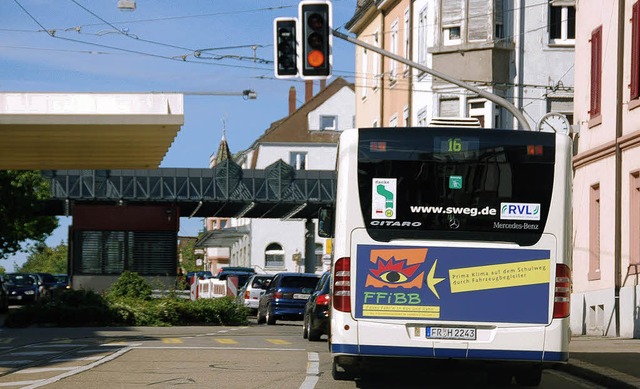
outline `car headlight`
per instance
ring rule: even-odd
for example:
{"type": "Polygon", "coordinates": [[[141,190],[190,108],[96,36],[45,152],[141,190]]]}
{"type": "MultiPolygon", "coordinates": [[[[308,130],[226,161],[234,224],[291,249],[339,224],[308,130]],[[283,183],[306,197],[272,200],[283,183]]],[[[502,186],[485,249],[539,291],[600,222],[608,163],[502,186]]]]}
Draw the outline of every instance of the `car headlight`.
{"type": "Polygon", "coordinates": [[[36,292],[32,290],[28,290],[23,293],[26,295],[34,295],[35,293],[36,292]]]}

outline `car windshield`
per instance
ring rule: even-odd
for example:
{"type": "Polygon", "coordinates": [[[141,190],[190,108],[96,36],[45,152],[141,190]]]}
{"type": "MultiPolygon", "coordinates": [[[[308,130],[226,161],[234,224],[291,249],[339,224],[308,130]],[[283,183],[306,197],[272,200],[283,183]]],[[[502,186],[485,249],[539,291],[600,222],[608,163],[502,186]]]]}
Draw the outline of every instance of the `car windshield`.
{"type": "Polygon", "coordinates": [[[26,275],[13,275],[9,274],[11,275],[5,275],[5,279],[8,283],[13,284],[17,286],[29,286],[34,284],[35,282],[34,278],[30,276],[26,275]]]}
{"type": "Polygon", "coordinates": [[[53,276],[53,275],[46,273],[39,273],[42,278],[43,281],[49,283],[55,283],[56,281],[56,280],[53,276]]]}
{"type": "Polygon", "coordinates": [[[281,282],[281,287],[298,288],[309,288],[314,289],[320,279],[317,277],[303,277],[297,276],[295,277],[284,277],[281,282]]]}
{"type": "Polygon", "coordinates": [[[251,287],[253,288],[262,289],[266,289],[271,281],[272,277],[255,277],[252,282],[251,287]]]}

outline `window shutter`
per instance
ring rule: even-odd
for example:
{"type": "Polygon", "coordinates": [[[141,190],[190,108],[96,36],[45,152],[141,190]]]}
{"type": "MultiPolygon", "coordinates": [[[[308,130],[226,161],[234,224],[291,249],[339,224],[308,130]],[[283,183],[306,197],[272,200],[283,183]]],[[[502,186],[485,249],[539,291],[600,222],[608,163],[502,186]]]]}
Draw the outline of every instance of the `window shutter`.
{"type": "Polygon", "coordinates": [[[495,9],[494,10],[494,19],[495,17],[494,23],[497,24],[503,24],[503,0],[495,0],[494,5],[495,9]]]}
{"type": "Polygon", "coordinates": [[[590,107],[590,117],[593,118],[599,116],[601,107],[600,105],[601,101],[601,81],[602,73],[601,62],[602,40],[602,28],[601,26],[591,33],[591,74],[590,107]]]}
{"type": "Polygon", "coordinates": [[[487,2],[484,0],[469,0],[468,5],[468,37],[469,41],[487,40],[491,18],[487,18],[487,2]]]}
{"type": "Polygon", "coordinates": [[[460,112],[459,105],[459,99],[444,99],[440,101],[440,111],[439,116],[444,117],[458,117],[460,112]]]}
{"type": "Polygon", "coordinates": [[[639,60],[640,50],[639,46],[640,42],[639,15],[639,9],[638,2],[633,4],[632,11],[632,26],[631,59],[631,76],[630,85],[631,89],[630,94],[630,99],[637,99],[640,95],[640,82],[639,77],[640,67],[639,60]]]}
{"type": "Polygon", "coordinates": [[[449,0],[445,1],[442,1],[442,26],[451,25],[460,25],[462,18],[462,9],[460,0],[449,0]]]}

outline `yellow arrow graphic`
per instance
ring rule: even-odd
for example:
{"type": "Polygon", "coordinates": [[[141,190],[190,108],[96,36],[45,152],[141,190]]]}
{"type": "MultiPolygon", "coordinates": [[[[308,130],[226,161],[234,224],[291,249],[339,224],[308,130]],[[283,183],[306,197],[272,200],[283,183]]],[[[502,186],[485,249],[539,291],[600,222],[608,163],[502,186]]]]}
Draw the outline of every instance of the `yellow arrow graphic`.
{"type": "Polygon", "coordinates": [[[436,259],[427,277],[426,283],[429,288],[435,295],[439,300],[440,298],[435,286],[439,283],[446,279],[444,278],[436,278],[435,275],[435,271],[437,263],[437,259],[436,259]]]}

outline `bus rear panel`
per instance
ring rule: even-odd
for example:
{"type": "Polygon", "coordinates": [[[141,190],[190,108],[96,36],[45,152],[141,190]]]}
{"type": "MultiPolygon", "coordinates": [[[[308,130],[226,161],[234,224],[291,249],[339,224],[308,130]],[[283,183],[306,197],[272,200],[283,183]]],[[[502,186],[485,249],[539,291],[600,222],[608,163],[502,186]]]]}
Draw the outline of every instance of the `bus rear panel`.
{"type": "Polygon", "coordinates": [[[527,384],[539,382],[541,369],[545,364],[566,362],[568,358],[569,326],[571,198],[570,140],[566,135],[508,130],[456,128],[373,128],[346,131],[341,137],[338,156],[338,180],[335,214],[331,345],[335,379],[351,378],[355,366],[369,358],[405,357],[507,362],[520,368],[510,372],[527,384]]]}

